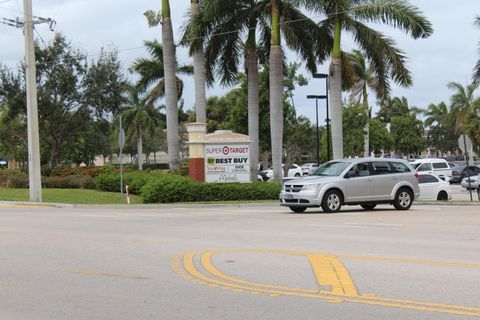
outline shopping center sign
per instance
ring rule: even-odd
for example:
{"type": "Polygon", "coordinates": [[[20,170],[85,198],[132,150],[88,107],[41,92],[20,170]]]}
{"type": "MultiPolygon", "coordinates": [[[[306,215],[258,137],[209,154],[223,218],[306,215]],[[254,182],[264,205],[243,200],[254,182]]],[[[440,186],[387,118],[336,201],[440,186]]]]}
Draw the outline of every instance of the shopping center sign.
{"type": "Polygon", "coordinates": [[[249,143],[228,143],[223,144],[215,143],[207,143],[205,146],[205,182],[229,183],[236,182],[242,182],[240,183],[250,182],[250,170],[249,147],[249,143]]]}

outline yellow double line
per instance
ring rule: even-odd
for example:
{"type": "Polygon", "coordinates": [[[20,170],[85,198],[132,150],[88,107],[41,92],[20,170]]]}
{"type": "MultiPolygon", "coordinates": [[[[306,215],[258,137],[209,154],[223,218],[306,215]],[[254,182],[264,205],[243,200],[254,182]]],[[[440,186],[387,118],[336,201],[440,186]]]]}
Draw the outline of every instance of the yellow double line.
{"type": "MultiPolygon", "coordinates": [[[[360,295],[347,270],[337,257],[333,255],[287,250],[236,249],[232,250],[207,251],[199,253],[191,252],[172,258],[172,266],[174,271],[188,280],[213,287],[217,287],[238,292],[249,292],[253,294],[264,294],[277,297],[281,295],[320,299],[333,303],[347,302],[397,308],[417,310],[468,316],[480,317],[480,308],[407,300],[377,297],[371,294],[360,295]],[[319,286],[329,286],[332,290],[312,290],[252,282],[232,277],[221,272],[212,264],[212,258],[215,254],[232,252],[245,253],[268,253],[283,254],[307,257],[319,286]],[[196,264],[201,265],[202,271],[197,268],[196,264]]],[[[407,263],[444,265],[449,266],[459,266],[473,268],[480,268],[480,265],[406,259],[392,259],[376,257],[342,256],[346,258],[355,259],[378,260],[407,263]]]]}

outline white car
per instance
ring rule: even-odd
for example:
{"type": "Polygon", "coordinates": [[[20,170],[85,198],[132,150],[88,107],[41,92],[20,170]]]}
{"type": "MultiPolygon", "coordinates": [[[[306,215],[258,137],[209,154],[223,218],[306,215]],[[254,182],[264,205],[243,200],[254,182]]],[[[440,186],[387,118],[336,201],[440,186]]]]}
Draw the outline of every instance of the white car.
{"type": "Polygon", "coordinates": [[[427,158],[423,159],[417,159],[411,163],[412,165],[419,174],[423,174],[426,173],[435,175],[439,177],[445,181],[449,181],[452,175],[452,169],[448,163],[445,159],[437,158],[427,158]]]}
{"type": "Polygon", "coordinates": [[[419,184],[420,192],[420,196],[417,200],[439,200],[444,201],[451,200],[452,196],[452,192],[450,184],[446,182],[439,177],[435,175],[426,173],[418,173],[417,179],[419,184]]]}
{"type": "Polygon", "coordinates": [[[474,176],[469,177],[471,178],[465,177],[461,182],[461,186],[466,189],[477,189],[479,188],[480,180],[480,175],[476,175],[474,176]]]}
{"type": "MultiPolygon", "coordinates": [[[[301,167],[296,164],[292,164],[289,169],[288,172],[288,177],[299,177],[303,175],[303,172],[301,167]]],[[[269,170],[262,171],[267,175],[268,179],[272,179],[273,175],[273,169],[271,168],[267,169],[269,170]]],[[[284,164],[282,164],[282,178],[283,176],[283,172],[284,164]]]]}
{"type": "Polygon", "coordinates": [[[303,173],[303,175],[309,175],[318,167],[317,163],[306,163],[301,166],[303,173]]]}

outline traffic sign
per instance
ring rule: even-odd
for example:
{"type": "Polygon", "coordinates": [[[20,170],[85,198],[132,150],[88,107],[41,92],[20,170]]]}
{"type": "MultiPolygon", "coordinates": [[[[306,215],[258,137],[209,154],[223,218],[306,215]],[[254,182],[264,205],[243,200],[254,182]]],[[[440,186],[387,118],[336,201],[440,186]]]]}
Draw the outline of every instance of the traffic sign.
{"type": "Polygon", "coordinates": [[[469,137],[465,135],[461,135],[458,140],[458,145],[460,149],[463,153],[469,152],[469,150],[472,150],[473,146],[472,142],[469,137]]]}
{"type": "Polygon", "coordinates": [[[123,129],[124,128],[122,128],[119,133],[118,140],[119,148],[122,149],[123,149],[123,148],[125,144],[125,133],[123,129]]]}

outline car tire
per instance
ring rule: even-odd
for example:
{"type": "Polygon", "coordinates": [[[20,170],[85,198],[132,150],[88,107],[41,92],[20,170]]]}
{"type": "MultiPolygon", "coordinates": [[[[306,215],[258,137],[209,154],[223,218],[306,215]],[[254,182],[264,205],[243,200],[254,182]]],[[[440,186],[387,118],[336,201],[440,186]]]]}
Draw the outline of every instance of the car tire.
{"type": "Polygon", "coordinates": [[[446,192],[442,190],[442,191],[439,192],[437,196],[437,201],[446,201],[448,200],[448,196],[447,192],[446,192]]]}
{"type": "Polygon", "coordinates": [[[342,197],[340,193],[338,191],[334,190],[330,190],[325,193],[325,194],[322,200],[322,202],[321,206],[324,212],[331,213],[335,213],[339,211],[340,211],[342,204],[342,197]]]}
{"type": "Polygon", "coordinates": [[[400,188],[396,193],[393,205],[394,205],[395,209],[400,210],[409,210],[413,202],[413,195],[411,191],[409,189],[405,188],[400,188]]]}
{"type": "Polygon", "coordinates": [[[300,175],[301,174],[297,173],[293,176],[298,177],[300,177],[300,175]]]}
{"type": "Polygon", "coordinates": [[[367,203],[365,204],[361,204],[361,207],[366,210],[373,210],[376,206],[376,204],[367,203]]]}
{"type": "Polygon", "coordinates": [[[289,208],[292,212],[297,213],[301,213],[305,212],[307,208],[306,207],[290,206],[289,208]]]}

